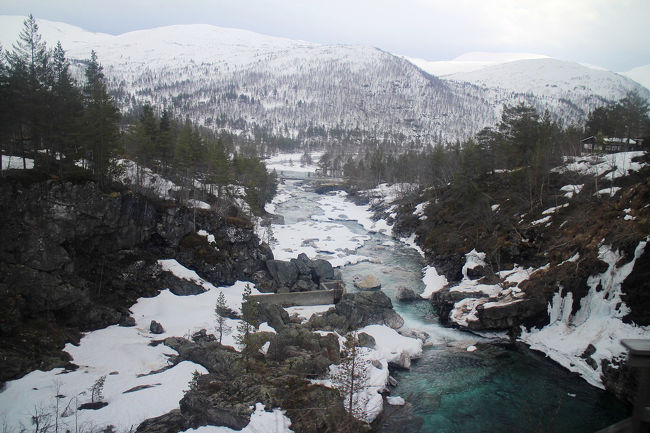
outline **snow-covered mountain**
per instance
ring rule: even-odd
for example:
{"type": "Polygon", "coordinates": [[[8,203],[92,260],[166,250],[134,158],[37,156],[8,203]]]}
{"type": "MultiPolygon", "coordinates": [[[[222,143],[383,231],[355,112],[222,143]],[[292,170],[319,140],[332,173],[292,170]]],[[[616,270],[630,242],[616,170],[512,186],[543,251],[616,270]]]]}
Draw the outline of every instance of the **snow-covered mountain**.
{"type": "Polygon", "coordinates": [[[629,71],[620,74],[630,78],[646,87],[648,89],[650,89],[650,65],[645,65],[633,69],[629,71]]]}
{"type": "MultiPolygon", "coordinates": [[[[617,100],[638,84],[612,73],[599,71],[601,79],[592,80],[588,73],[566,72],[577,76],[575,80],[553,81],[564,75],[552,70],[564,65],[550,59],[538,59],[534,61],[549,61],[546,68],[529,67],[520,72],[501,70],[508,78],[498,79],[498,68],[519,63],[512,62],[439,79],[421,69],[409,61],[376,48],[338,45],[333,46],[266,36],[247,31],[203,25],[177,25],[127,33],[117,36],[90,32],[62,23],[38,20],[41,34],[51,47],[60,40],[70,59],[87,59],[94,49],[104,67],[111,88],[122,108],[127,109],[146,101],[160,107],[169,107],[181,116],[187,115],[206,126],[252,136],[262,132],[305,140],[334,142],[344,135],[347,140],[384,141],[402,143],[432,143],[467,138],[483,127],[495,124],[499,118],[503,104],[529,103],[567,122],[581,122],[589,110],[609,100],[617,100]],[[535,83],[533,88],[523,88],[527,79],[535,83]],[[521,82],[521,86],[502,87],[511,82],[521,82]],[[552,86],[561,87],[558,91],[548,92],[552,86]]],[[[21,30],[24,17],[2,16],[0,20],[0,44],[9,49],[21,30]]],[[[485,63],[491,60],[472,55],[459,61],[485,63]]]]}
{"type": "Polygon", "coordinates": [[[519,60],[529,59],[548,58],[548,56],[530,53],[514,53],[470,52],[447,61],[430,61],[422,59],[405,57],[414,64],[430,74],[444,78],[444,76],[456,73],[476,71],[486,67],[508,62],[519,60]]]}
{"type": "Polygon", "coordinates": [[[619,99],[627,90],[634,89],[644,91],[643,87],[623,76],[606,70],[591,68],[577,63],[548,58],[539,58],[514,61],[486,67],[476,71],[455,73],[445,77],[449,80],[469,82],[483,87],[507,89],[522,93],[531,93],[537,96],[549,98],[564,98],[576,101],[598,98],[602,101],[619,99]]]}

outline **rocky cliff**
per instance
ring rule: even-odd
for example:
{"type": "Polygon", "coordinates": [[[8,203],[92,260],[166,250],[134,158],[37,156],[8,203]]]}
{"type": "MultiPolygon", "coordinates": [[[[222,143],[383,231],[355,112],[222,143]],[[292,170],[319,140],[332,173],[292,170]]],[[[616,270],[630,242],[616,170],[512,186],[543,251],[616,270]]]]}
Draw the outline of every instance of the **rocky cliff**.
{"type": "Polygon", "coordinates": [[[650,254],[646,245],[650,235],[650,171],[647,154],[634,153],[581,158],[546,174],[542,198],[533,202],[526,193],[526,181],[521,170],[483,176],[473,193],[451,186],[436,191],[428,190],[421,197],[403,202],[393,231],[402,236],[415,234],[430,264],[446,277],[447,284],[428,290],[442,322],[473,331],[507,331],[511,337],[525,342],[597,386],[609,388],[628,400],[632,392],[628,374],[615,369],[624,362],[625,350],[620,344],[621,338],[647,338],[649,329],[648,261],[650,254]]]}
{"type": "Polygon", "coordinates": [[[180,294],[197,293],[203,289],[163,271],[157,263],[158,259],[174,258],[215,284],[232,284],[237,278],[258,281],[269,280],[265,261],[273,258],[270,249],[259,241],[250,224],[237,218],[226,218],[207,210],[191,209],[169,202],[157,202],[125,189],[101,190],[94,183],[81,181],[76,183],[46,180],[34,174],[20,174],[20,179],[5,176],[0,182],[0,201],[3,207],[0,217],[0,289],[0,382],[16,378],[34,369],[47,369],[67,364],[69,356],[61,350],[66,342],[78,340],[81,332],[116,324],[131,325],[128,308],[140,297],[154,296],[161,288],[174,287],[180,294]],[[214,236],[214,242],[208,242],[208,237],[196,233],[201,230],[214,236]]]}

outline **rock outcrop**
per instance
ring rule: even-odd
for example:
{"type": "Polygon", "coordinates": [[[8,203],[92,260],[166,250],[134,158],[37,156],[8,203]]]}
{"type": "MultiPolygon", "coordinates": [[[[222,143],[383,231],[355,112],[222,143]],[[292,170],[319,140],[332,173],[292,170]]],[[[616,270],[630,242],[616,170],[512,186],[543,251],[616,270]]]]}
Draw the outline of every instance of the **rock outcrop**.
{"type": "Polygon", "coordinates": [[[386,325],[394,329],[397,329],[404,325],[404,320],[398,313],[394,311],[391,300],[387,295],[380,291],[369,292],[349,293],[343,295],[342,299],[335,306],[335,308],[319,316],[313,316],[309,323],[312,329],[323,329],[336,330],[343,333],[369,325],[374,324],[386,325]]]}
{"type": "Polygon", "coordinates": [[[264,264],[273,256],[267,245],[261,244],[250,226],[235,224],[214,212],[188,209],[175,203],[157,202],[126,190],[104,191],[92,182],[22,181],[4,177],[0,184],[0,201],[4,204],[0,216],[0,292],[4,300],[0,304],[0,382],[18,377],[35,368],[46,369],[65,365],[69,360],[61,351],[65,343],[78,340],[80,331],[87,331],[118,323],[132,325],[128,308],[140,297],[154,296],[159,290],[172,287],[179,295],[201,293],[202,288],[161,270],[156,261],[161,258],[173,258],[215,284],[233,284],[236,280],[271,281],[264,264]],[[200,229],[214,235],[215,242],[211,244],[197,233],[200,229]]]}
{"type": "Polygon", "coordinates": [[[196,377],[180,402],[180,408],[159,417],[147,420],[138,427],[137,432],[174,432],[207,425],[224,426],[239,430],[248,425],[253,406],[260,402],[268,408],[281,407],[292,421],[291,430],[304,432],[341,431],[369,431],[366,425],[346,416],[338,391],[310,383],[305,377],[315,377],[326,372],[330,364],[338,361],[340,349],[336,335],[319,335],[302,326],[290,325],[271,337],[271,343],[266,356],[260,355],[254,367],[247,372],[241,354],[214,341],[206,341],[205,332],[198,332],[192,341],[178,337],[164,339],[164,343],[177,351],[178,355],[170,359],[174,364],[188,360],[203,365],[209,373],[196,377]]]}
{"type": "Polygon", "coordinates": [[[273,280],[275,292],[295,292],[317,290],[321,282],[329,281],[334,279],[335,275],[333,267],[328,261],[320,259],[309,259],[307,255],[303,253],[296,258],[289,261],[275,260],[266,260],[266,266],[273,280]]]}

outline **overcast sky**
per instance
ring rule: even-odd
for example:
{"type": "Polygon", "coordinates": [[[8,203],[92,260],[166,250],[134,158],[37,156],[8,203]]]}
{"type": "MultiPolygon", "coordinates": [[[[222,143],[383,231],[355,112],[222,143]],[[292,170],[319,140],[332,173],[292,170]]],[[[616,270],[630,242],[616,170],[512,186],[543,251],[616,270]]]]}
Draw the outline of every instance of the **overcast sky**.
{"type": "Polygon", "coordinates": [[[323,43],[361,44],[377,47],[393,53],[430,60],[449,60],[464,53],[475,51],[539,53],[563,59],[593,64],[617,71],[626,71],[634,67],[650,64],[650,0],[326,0],[6,0],[0,0],[0,15],[23,15],[32,13],[38,18],[61,21],[93,31],[115,34],[166,25],[200,23],[246,29],[270,35],[323,43]]]}

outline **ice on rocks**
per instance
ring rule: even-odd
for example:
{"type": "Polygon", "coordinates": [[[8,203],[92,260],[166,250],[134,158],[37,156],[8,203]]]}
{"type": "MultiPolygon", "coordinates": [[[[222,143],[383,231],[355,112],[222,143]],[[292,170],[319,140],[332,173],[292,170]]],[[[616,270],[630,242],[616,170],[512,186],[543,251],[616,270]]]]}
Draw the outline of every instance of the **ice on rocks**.
{"type": "Polygon", "coordinates": [[[601,360],[621,358],[627,353],[619,340],[627,338],[646,338],[650,333],[650,326],[638,326],[623,322],[622,318],[630,311],[621,298],[621,284],[633,269],[635,261],[640,257],[646,247],[648,239],[639,243],[631,261],[619,267],[616,266],[622,256],[618,251],[614,251],[608,246],[601,246],[599,250],[599,258],[608,264],[608,269],[601,274],[588,278],[589,292],[581,301],[579,310],[572,315],[572,293],[562,294],[562,290],[555,294],[549,307],[550,324],[540,329],[522,330],[521,340],[530,345],[532,349],[539,350],[566,368],[579,374],[592,385],[603,388],[601,377],[601,360]],[[590,343],[596,350],[590,357],[596,362],[597,368],[593,369],[581,355],[590,343]]]}

